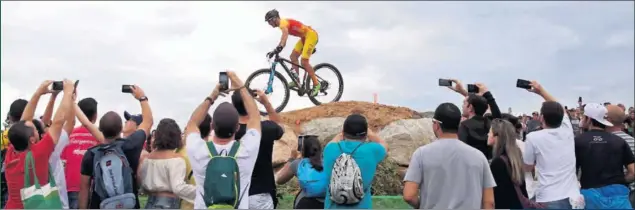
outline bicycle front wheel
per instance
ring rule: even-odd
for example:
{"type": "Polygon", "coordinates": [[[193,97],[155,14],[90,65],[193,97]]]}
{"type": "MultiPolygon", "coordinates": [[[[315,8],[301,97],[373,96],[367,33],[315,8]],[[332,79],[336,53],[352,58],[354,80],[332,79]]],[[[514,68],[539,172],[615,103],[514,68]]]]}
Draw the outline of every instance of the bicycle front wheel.
{"type": "MultiPolygon", "coordinates": [[[[266,69],[261,69],[254,72],[248,77],[245,83],[245,87],[251,90],[259,89],[267,93],[267,97],[272,105],[276,112],[281,112],[286,106],[290,98],[290,91],[286,80],[283,75],[276,71],[272,71],[265,68],[266,69]]],[[[266,108],[262,104],[258,103],[257,104],[259,111],[262,116],[266,116],[267,114],[266,108]]]]}
{"type": "MultiPolygon", "coordinates": [[[[343,79],[340,72],[334,65],[327,63],[322,63],[314,66],[315,75],[317,76],[321,86],[320,92],[316,96],[312,96],[309,93],[309,98],[316,106],[325,103],[336,102],[340,100],[342,96],[344,88],[343,79]],[[328,98],[332,97],[332,99],[328,98]]],[[[305,79],[305,84],[310,84],[305,87],[310,88],[314,86],[310,76],[305,79]]]]}

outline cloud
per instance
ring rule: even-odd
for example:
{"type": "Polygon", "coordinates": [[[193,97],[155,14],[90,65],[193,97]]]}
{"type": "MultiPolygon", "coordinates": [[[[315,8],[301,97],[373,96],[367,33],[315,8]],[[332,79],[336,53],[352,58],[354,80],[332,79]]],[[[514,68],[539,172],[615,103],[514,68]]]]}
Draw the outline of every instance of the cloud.
{"type": "MultiPolygon", "coordinates": [[[[137,102],[130,96],[119,92],[121,84],[138,84],[146,90],[157,119],[171,117],[184,126],[192,111],[211,91],[221,70],[232,69],[245,79],[253,71],[269,66],[264,57],[279,41],[280,32],[264,23],[264,12],[276,7],[284,16],[298,19],[316,29],[319,34],[318,52],[311,58],[314,64],[326,62],[337,66],[344,78],[345,91],[342,100],[372,101],[373,93],[377,93],[381,103],[405,106],[422,111],[433,110],[440,102],[462,103],[459,96],[437,85],[437,78],[459,78],[465,83],[482,82],[489,86],[503,110],[512,107],[515,112],[530,112],[538,108],[540,99],[514,87],[516,78],[538,80],[566,105],[575,105],[578,96],[597,102],[612,101],[630,104],[634,101],[634,46],[633,41],[634,19],[633,2],[214,2],[2,2],[1,21],[2,113],[3,119],[11,102],[17,97],[29,98],[41,80],[69,78],[80,80],[79,98],[92,96],[98,100],[100,115],[109,110],[141,112],[137,102]]],[[[308,99],[292,92],[287,110],[313,106],[308,99]]],[[[288,55],[298,38],[291,37],[282,55],[288,55]]]]}

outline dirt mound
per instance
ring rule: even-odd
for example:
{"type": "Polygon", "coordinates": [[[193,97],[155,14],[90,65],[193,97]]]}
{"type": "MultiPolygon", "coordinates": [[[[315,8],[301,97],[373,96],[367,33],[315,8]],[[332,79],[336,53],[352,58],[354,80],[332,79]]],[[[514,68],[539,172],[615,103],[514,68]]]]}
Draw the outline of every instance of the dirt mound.
{"type": "Polygon", "coordinates": [[[284,123],[291,126],[296,124],[297,121],[301,124],[317,118],[340,117],[346,117],[352,113],[359,113],[366,116],[370,127],[374,130],[380,129],[392,122],[402,119],[414,119],[423,118],[420,113],[408,108],[356,101],[341,101],[308,108],[281,113],[281,116],[284,123]]]}

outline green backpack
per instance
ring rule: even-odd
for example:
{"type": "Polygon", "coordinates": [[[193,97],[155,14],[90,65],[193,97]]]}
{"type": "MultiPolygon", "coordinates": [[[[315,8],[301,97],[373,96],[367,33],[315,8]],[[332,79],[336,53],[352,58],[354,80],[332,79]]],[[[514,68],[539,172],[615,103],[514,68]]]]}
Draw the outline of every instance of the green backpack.
{"type": "Polygon", "coordinates": [[[208,142],[207,145],[211,159],[208,163],[205,175],[203,200],[208,209],[237,209],[244,194],[250,188],[244,189],[240,196],[240,176],[239,167],[236,159],[236,155],[240,147],[240,143],[235,141],[229,152],[223,149],[221,152],[225,151],[225,155],[220,155],[212,142],[208,142]]]}

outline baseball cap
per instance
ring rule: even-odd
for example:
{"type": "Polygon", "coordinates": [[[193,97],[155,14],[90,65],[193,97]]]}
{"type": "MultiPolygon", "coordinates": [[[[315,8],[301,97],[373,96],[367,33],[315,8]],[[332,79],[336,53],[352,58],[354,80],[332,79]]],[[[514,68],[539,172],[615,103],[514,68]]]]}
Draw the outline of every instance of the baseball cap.
{"type": "Polygon", "coordinates": [[[346,136],[356,138],[365,138],[367,135],[368,125],[367,121],[365,117],[359,114],[350,114],[345,120],[343,126],[343,132],[346,136]]]}
{"type": "Polygon", "coordinates": [[[229,138],[233,136],[237,132],[237,128],[239,121],[239,116],[237,111],[233,105],[228,102],[224,102],[219,104],[212,116],[212,125],[215,135],[220,138],[229,138]]]}
{"type": "Polygon", "coordinates": [[[590,103],[586,105],[584,109],[584,115],[599,122],[600,123],[606,126],[613,126],[613,124],[611,123],[606,119],[608,110],[607,109],[604,105],[596,103],[590,103]]]}
{"type": "Polygon", "coordinates": [[[434,121],[436,121],[442,124],[443,128],[450,129],[457,131],[458,131],[459,126],[461,121],[461,112],[459,108],[455,105],[451,103],[441,103],[435,110],[435,112],[433,116],[434,121]]]}
{"type": "Polygon", "coordinates": [[[133,115],[126,111],[124,111],[124,117],[126,121],[127,121],[131,120],[135,122],[138,127],[141,123],[142,123],[143,119],[141,114],[135,115],[133,115]]]}

